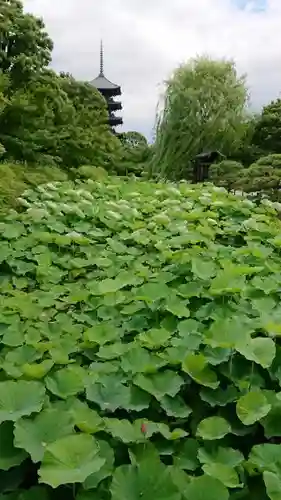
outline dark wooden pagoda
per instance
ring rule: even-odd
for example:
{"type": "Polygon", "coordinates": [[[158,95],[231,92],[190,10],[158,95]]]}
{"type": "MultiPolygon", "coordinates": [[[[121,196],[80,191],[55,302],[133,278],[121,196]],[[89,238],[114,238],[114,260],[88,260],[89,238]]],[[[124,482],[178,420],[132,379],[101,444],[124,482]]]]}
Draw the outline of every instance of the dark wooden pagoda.
{"type": "Polygon", "coordinates": [[[113,130],[115,131],[114,127],[124,124],[122,117],[114,115],[116,111],[122,110],[122,103],[113,99],[117,96],[121,96],[122,92],[120,86],[113,83],[106,78],[104,74],[104,59],[103,44],[101,41],[100,56],[100,72],[97,78],[96,78],[89,83],[100,91],[99,92],[103,95],[107,102],[109,117],[109,123],[113,130]]]}

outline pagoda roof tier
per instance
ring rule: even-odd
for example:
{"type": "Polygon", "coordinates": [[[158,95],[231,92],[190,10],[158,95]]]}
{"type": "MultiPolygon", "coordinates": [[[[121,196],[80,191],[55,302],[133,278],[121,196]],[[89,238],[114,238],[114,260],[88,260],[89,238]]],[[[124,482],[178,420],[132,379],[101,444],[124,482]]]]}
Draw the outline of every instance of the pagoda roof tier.
{"type": "Polygon", "coordinates": [[[121,102],[109,101],[107,101],[108,108],[111,112],[112,111],[122,110],[122,106],[121,102]]]}
{"type": "Polygon", "coordinates": [[[112,115],[110,116],[109,117],[109,122],[111,126],[115,126],[122,125],[123,123],[123,119],[121,117],[117,117],[112,115]]]}
{"type": "Polygon", "coordinates": [[[100,92],[105,91],[109,91],[117,95],[121,94],[121,90],[120,86],[113,83],[107,79],[104,75],[100,74],[99,76],[90,82],[91,85],[97,88],[100,92]]]}

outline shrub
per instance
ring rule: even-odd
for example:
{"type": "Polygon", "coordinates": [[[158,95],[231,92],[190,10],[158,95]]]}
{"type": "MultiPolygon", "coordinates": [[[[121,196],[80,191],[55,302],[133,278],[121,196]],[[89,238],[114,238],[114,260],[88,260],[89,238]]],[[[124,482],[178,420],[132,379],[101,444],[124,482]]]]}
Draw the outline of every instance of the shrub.
{"type": "Polygon", "coordinates": [[[281,177],[281,169],[269,163],[263,163],[261,160],[253,164],[248,168],[241,172],[241,174],[236,183],[236,187],[241,189],[246,192],[250,193],[258,199],[266,197],[274,201],[280,201],[281,197],[280,195],[281,177]]]}
{"type": "Polygon", "coordinates": [[[108,176],[108,172],[104,169],[102,167],[98,167],[86,165],[78,168],[77,170],[75,169],[72,170],[73,174],[82,179],[102,180],[104,178],[108,176]]]}
{"type": "Polygon", "coordinates": [[[60,181],[67,180],[67,174],[57,167],[50,167],[46,166],[42,167],[32,167],[21,164],[16,164],[4,163],[0,165],[0,212],[6,212],[9,208],[17,206],[17,198],[30,186],[35,186],[51,181],[60,181]]]}
{"type": "Polygon", "coordinates": [[[242,164],[238,162],[229,160],[224,160],[219,163],[211,165],[209,173],[210,180],[216,185],[225,188],[229,190],[235,189],[236,184],[240,177],[243,173],[244,168],[242,164]]]}
{"type": "Polygon", "coordinates": [[[1,296],[0,467],[1,471],[0,492],[13,491],[7,498],[44,499],[180,500],[211,500],[263,498],[277,498],[280,493],[281,434],[280,315],[280,228],[275,206],[267,201],[258,206],[245,198],[228,194],[224,189],[211,186],[159,184],[109,177],[101,181],[51,183],[34,191],[29,189],[20,201],[26,209],[21,213],[11,212],[1,224],[1,296]]]}
{"type": "Polygon", "coordinates": [[[271,154],[271,155],[260,157],[255,163],[258,165],[267,166],[271,166],[275,168],[280,168],[281,166],[281,154],[271,154]]]}

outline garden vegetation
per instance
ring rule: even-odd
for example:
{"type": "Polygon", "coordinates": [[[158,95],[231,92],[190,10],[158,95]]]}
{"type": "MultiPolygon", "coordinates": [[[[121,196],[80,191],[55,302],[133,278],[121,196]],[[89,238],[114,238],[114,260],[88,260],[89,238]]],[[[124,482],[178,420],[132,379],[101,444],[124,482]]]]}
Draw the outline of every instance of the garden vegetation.
{"type": "Polygon", "coordinates": [[[106,103],[97,90],[67,74],[57,74],[49,68],[52,46],[42,21],[24,12],[20,0],[1,0],[0,11],[0,299],[0,500],[281,500],[281,308],[281,231],[279,195],[281,164],[281,106],[279,100],[265,107],[259,117],[249,113],[246,80],[238,76],[234,63],[199,57],[178,69],[168,83],[152,146],[137,131],[114,135],[108,125],[106,103]],[[210,167],[208,184],[190,184],[194,155],[213,148],[225,154],[225,160],[210,167]]]}
{"type": "Polygon", "coordinates": [[[276,498],[275,493],[281,494],[281,480],[279,465],[281,427],[280,354],[280,224],[274,203],[266,201],[258,207],[244,196],[230,195],[224,188],[192,186],[185,182],[175,185],[123,179],[106,175],[101,181],[56,182],[28,190],[19,201],[23,210],[10,212],[1,223],[1,300],[0,463],[2,500],[45,498],[133,500],[137,499],[198,500],[276,498]]]}

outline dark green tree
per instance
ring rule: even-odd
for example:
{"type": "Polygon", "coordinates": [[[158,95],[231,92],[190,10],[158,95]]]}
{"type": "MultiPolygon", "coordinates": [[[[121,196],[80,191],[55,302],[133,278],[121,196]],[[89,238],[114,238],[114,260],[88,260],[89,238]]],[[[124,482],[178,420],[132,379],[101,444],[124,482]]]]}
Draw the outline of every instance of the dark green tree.
{"type": "Polygon", "coordinates": [[[87,83],[75,80],[71,75],[65,74],[61,74],[61,86],[73,108],[74,113],[73,120],[68,123],[68,137],[61,142],[59,153],[62,158],[65,165],[71,165],[75,167],[92,164],[94,166],[108,169],[112,169],[121,156],[121,148],[120,143],[117,138],[112,132],[108,124],[108,115],[106,102],[102,95],[92,86],[87,83]]]}
{"type": "Polygon", "coordinates": [[[42,20],[30,14],[24,13],[22,1],[16,0],[1,0],[0,5],[0,70],[5,74],[9,75],[11,83],[11,89],[17,89],[30,81],[34,74],[47,66],[51,60],[51,53],[53,46],[52,42],[45,30],[44,24],[42,20]]]}
{"type": "MultiPolygon", "coordinates": [[[[0,119],[1,121],[1,117],[7,105],[8,101],[7,97],[5,97],[5,92],[8,85],[8,82],[6,77],[1,73],[0,74],[0,119]]],[[[5,148],[1,142],[1,139],[0,142],[0,157],[2,157],[5,152],[5,148]]]]}
{"type": "Polygon", "coordinates": [[[122,175],[132,173],[136,175],[141,175],[146,171],[148,167],[148,163],[152,157],[152,148],[149,144],[145,136],[138,132],[134,131],[128,131],[130,132],[125,132],[118,135],[123,147],[122,156],[117,166],[117,172],[122,175]]]}
{"type": "Polygon", "coordinates": [[[252,114],[247,118],[245,125],[245,133],[237,149],[233,154],[227,156],[233,160],[242,163],[245,167],[249,167],[253,163],[257,161],[257,159],[263,156],[263,150],[258,145],[254,144],[253,140],[257,125],[260,120],[260,114],[252,114]]]}
{"type": "Polygon", "coordinates": [[[276,99],[278,100],[273,101],[268,105],[263,108],[260,118],[257,123],[255,129],[252,140],[254,145],[259,149],[261,154],[264,156],[268,154],[276,153],[281,154],[281,99],[276,99]]]}

